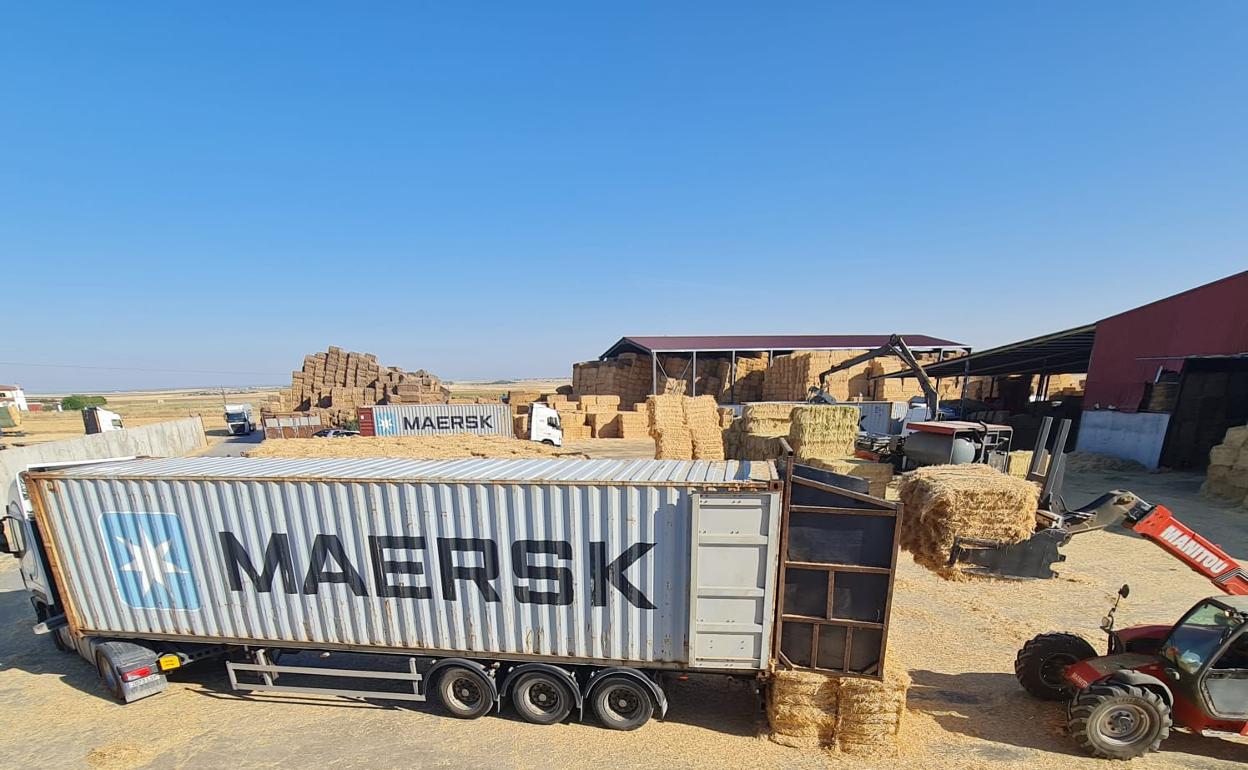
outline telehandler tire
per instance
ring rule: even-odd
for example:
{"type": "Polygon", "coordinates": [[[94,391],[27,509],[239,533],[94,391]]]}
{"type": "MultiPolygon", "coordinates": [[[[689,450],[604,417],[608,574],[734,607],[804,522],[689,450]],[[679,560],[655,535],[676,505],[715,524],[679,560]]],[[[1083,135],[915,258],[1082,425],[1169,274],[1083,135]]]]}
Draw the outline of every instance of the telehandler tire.
{"type": "Polygon", "coordinates": [[[1072,699],[1078,691],[1077,687],[1065,681],[1063,674],[1066,668],[1072,664],[1098,655],[1090,643],[1081,637],[1070,633],[1046,633],[1035,637],[1024,645],[1016,656],[1015,673],[1020,684],[1029,694],[1040,699],[1062,701],[1072,699]]]}

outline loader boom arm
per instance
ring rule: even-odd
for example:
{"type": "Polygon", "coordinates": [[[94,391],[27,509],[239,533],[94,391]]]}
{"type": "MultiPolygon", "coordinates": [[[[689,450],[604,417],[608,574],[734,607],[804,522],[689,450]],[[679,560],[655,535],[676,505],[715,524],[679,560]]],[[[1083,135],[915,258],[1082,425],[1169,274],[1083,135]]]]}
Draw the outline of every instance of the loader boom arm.
{"type": "Polygon", "coordinates": [[[1160,547],[1209,580],[1223,592],[1232,595],[1248,595],[1248,576],[1240,565],[1217,545],[1209,541],[1175,518],[1170,510],[1159,504],[1150,507],[1136,518],[1129,516],[1123,521],[1124,525],[1160,547]]]}
{"type": "Polygon", "coordinates": [[[918,380],[928,406],[929,420],[938,420],[939,408],[939,397],[930,379],[909,348],[902,336],[893,334],[887,343],[875,349],[846,360],[820,373],[819,378],[820,387],[817,392],[822,393],[826,391],[826,379],[832,374],[855,366],[878,357],[888,355],[895,355],[905,363],[918,380]]]}

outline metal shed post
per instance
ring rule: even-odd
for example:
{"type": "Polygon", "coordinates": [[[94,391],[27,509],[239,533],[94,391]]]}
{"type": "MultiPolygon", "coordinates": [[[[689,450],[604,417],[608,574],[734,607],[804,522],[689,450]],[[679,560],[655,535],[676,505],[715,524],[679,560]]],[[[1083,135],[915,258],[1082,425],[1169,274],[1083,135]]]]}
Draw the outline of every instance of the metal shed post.
{"type": "Polygon", "coordinates": [[[691,395],[696,397],[697,393],[696,378],[697,380],[697,352],[696,350],[692,352],[692,367],[691,390],[691,395]]]}
{"type": "Polygon", "coordinates": [[[652,368],[652,395],[657,395],[657,353],[651,350],[652,368]]]}

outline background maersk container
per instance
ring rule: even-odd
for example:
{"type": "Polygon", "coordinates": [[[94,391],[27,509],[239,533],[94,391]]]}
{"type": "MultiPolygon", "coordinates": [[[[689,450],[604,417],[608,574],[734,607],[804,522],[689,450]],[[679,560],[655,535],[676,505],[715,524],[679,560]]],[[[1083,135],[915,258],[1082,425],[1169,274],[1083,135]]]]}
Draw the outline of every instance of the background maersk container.
{"type": "Polygon", "coordinates": [[[179,458],[117,462],[30,474],[29,484],[73,630],[88,636],[275,644],[311,647],[478,654],[482,656],[620,662],[651,667],[758,670],[767,667],[774,615],[781,491],[772,463],[629,460],[324,460],[179,458]]]}
{"type": "Polygon", "coordinates": [[[514,437],[511,407],[505,404],[430,404],[426,405],[385,405],[360,408],[358,412],[361,436],[410,436],[456,434],[499,435],[514,437]]]}

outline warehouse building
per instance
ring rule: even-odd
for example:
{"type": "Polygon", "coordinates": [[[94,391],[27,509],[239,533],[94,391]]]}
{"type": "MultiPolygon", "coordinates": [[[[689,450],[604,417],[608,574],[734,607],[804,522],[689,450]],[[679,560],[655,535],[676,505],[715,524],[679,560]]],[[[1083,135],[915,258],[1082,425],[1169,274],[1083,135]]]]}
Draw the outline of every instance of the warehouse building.
{"type": "MultiPolygon", "coordinates": [[[[1037,418],[1047,407],[1050,381],[1056,375],[1086,372],[1082,399],[1065,399],[1065,406],[1076,410],[1055,415],[1078,417],[1076,449],[1136,461],[1147,467],[1204,468],[1210,450],[1231,426],[1248,424],[1248,270],[1089,324],[978,352],[926,368],[930,376],[947,376],[966,370],[972,377],[993,378],[997,387],[1011,380],[1037,383],[1030,392],[1039,403],[1026,404],[1028,415],[1010,419],[1011,424],[1037,418]]],[[[1029,449],[1024,431],[1015,430],[1016,446],[1029,449]]],[[[1000,391],[972,395],[1000,401],[1000,391]]]]}
{"type": "MultiPolygon", "coordinates": [[[[755,401],[803,401],[822,370],[887,343],[891,335],[718,335],[714,336],[625,336],[612,345],[595,361],[582,362],[573,366],[573,394],[578,395],[617,395],[626,406],[645,400],[646,395],[673,392],[688,395],[713,395],[721,404],[737,404],[755,401]]],[[[900,367],[896,359],[878,359],[837,375],[831,394],[840,399],[903,399],[918,390],[914,383],[876,383],[879,377],[900,367]]],[[[926,362],[936,362],[952,356],[965,356],[971,349],[964,344],[927,335],[902,335],[919,358],[926,362]]],[[[948,387],[962,387],[951,380],[948,387]]]]}

